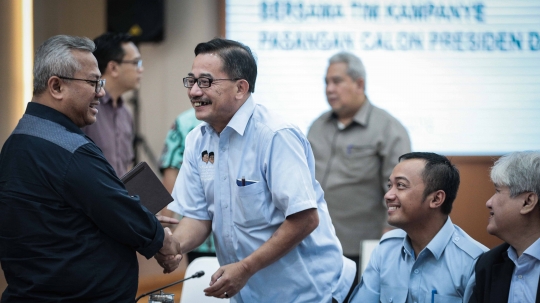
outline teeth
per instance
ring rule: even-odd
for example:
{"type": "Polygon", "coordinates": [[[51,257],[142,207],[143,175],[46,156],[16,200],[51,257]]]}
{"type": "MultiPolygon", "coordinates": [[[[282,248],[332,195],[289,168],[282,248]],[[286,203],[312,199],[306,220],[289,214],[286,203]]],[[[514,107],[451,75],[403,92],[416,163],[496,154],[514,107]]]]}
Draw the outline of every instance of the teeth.
{"type": "Polygon", "coordinates": [[[395,206],[391,206],[387,209],[392,210],[396,210],[400,207],[395,206]]]}

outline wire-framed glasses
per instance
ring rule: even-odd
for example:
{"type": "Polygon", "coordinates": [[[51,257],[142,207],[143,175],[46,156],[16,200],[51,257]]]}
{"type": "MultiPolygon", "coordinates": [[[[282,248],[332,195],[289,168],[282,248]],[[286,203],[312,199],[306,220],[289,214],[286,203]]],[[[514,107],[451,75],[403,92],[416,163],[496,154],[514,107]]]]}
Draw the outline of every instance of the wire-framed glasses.
{"type": "Polygon", "coordinates": [[[106,79],[92,80],[87,79],[73,78],[62,76],[57,75],[57,77],[63,79],[67,80],[71,80],[84,81],[93,85],[95,89],[95,94],[99,93],[104,86],[106,82],[106,79]]]}

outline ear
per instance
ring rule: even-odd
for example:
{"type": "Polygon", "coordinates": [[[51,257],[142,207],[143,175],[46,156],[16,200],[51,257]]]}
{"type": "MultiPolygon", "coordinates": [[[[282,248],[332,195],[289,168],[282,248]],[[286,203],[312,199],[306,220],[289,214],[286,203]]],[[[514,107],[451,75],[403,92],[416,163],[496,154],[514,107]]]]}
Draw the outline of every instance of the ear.
{"type": "Polygon", "coordinates": [[[443,204],[445,200],[446,196],[445,192],[442,190],[438,190],[428,195],[428,199],[430,206],[430,208],[440,208],[443,204]]]}
{"type": "Polygon", "coordinates": [[[47,83],[47,89],[49,93],[54,99],[59,100],[63,99],[63,95],[65,91],[66,87],[60,78],[59,78],[55,76],[51,76],[53,77],[50,77],[47,83]]]}
{"type": "Polygon", "coordinates": [[[239,100],[243,100],[248,93],[249,95],[249,84],[246,79],[241,79],[237,81],[236,86],[237,91],[236,94],[236,98],[239,100]]]}
{"type": "Polygon", "coordinates": [[[524,215],[532,212],[535,208],[538,203],[538,195],[532,192],[529,192],[524,194],[524,200],[523,205],[520,210],[520,214],[524,215]]]}
{"type": "Polygon", "coordinates": [[[119,70],[119,66],[118,62],[114,61],[109,61],[104,72],[104,74],[109,74],[114,77],[118,76],[119,70]]]}
{"type": "Polygon", "coordinates": [[[358,89],[362,91],[362,93],[365,89],[365,80],[361,78],[359,78],[354,82],[356,82],[357,88],[358,89]]]}

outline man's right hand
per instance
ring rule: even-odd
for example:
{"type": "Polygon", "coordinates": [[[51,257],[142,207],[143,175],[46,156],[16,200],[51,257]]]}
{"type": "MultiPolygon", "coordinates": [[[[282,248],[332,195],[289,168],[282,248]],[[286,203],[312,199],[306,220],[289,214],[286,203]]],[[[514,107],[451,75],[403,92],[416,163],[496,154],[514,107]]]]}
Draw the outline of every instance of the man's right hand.
{"type": "Polygon", "coordinates": [[[154,257],[157,261],[160,266],[164,268],[163,273],[170,273],[174,271],[178,267],[183,256],[181,250],[180,243],[174,238],[172,233],[168,227],[164,228],[165,235],[162,248],[160,250],[154,257]]]}

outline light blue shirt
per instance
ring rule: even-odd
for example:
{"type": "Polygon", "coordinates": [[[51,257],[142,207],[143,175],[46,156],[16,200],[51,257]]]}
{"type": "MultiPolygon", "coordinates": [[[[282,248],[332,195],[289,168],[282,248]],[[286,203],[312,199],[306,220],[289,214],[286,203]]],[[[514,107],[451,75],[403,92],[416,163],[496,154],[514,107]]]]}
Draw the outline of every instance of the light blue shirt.
{"type": "Polygon", "coordinates": [[[219,135],[206,123],[201,124],[187,136],[183,163],[173,191],[174,202],[168,208],[190,218],[212,221],[217,256],[221,265],[237,262],[249,256],[271,237],[289,215],[308,209],[317,208],[319,217],[319,226],[288,254],[252,276],[240,293],[232,298],[231,302],[331,302],[332,296],[340,302],[345,298],[354,278],[356,268],[353,262],[343,257],[340,243],[335,234],[321,188],[314,176],[314,159],[309,142],[297,127],[288,123],[258,104],[250,97],[236,113],[223,131],[219,135]],[[203,151],[214,152],[215,161],[206,163],[201,160],[203,151]],[[241,186],[244,177],[246,186],[241,186]]]}
{"type": "Polygon", "coordinates": [[[417,303],[443,302],[448,303],[467,302],[472,293],[471,277],[474,273],[474,266],[477,259],[487,248],[473,239],[457,226],[453,225],[449,217],[446,222],[437,234],[416,258],[412,247],[405,231],[399,229],[390,231],[383,235],[378,247],[374,249],[367,267],[362,276],[361,282],[356,288],[349,302],[359,303],[382,302],[402,303],[404,302],[417,303]]]}
{"type": "Polygon", "coordinates": [[[515,266],[512,276],[508,301],[508,303],[535,302],[537,294],[540,272],[540,239],[538,239],[524,251],[522,255],[518,258],[515,250],[511,245],[508,249],[508,257],[514,262],[515,266]]]}

